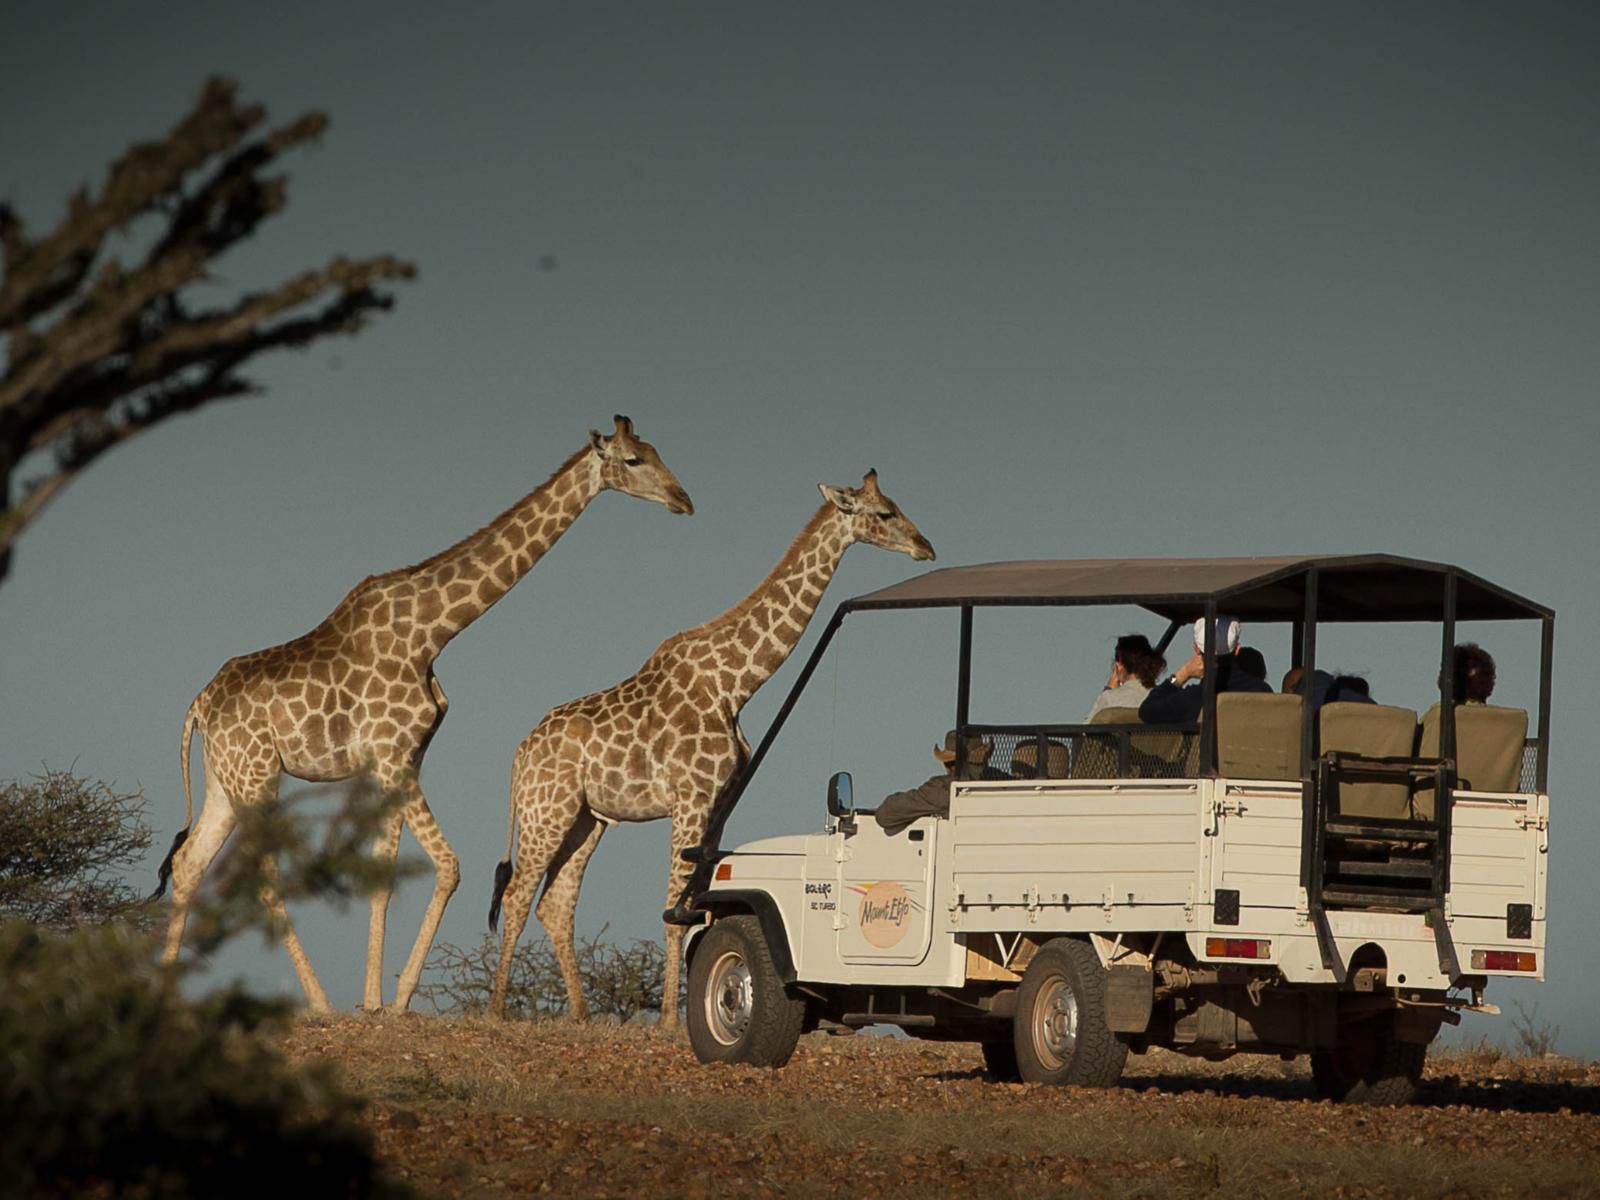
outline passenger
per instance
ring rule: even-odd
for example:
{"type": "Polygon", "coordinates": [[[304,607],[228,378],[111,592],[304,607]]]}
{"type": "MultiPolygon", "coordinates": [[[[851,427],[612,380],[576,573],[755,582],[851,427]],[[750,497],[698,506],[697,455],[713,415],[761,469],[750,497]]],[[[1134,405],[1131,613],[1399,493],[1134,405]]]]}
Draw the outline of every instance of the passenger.
{"type": "MultiPolygon", "coordinates": [[[[1345,674],[1335,675],[1319,669],[1313,671],[1310,692],[1310,701],[1313,712],[1318,710],[1326,703],[1337,702],[1374,703],[1370,695],[1370,688],[1366,680],[1359,676],[1345,674]]],[[[1285,694],[1302,694],[1301,686],[1304,675],[1304,667],[1297,666],[1291,668],[1283,678],[1281,691],[1285,694]]]]}
{"type": "Polygon", "coordinates": [[[1457,704],[1486,704],[1494,689],[1496,682],[1496,668],[1494,660],[1488,652],[1475,643],[1456,644],[1453,655],[1453,677],[1454,699],[1457,704]]]}
{"type": "Polygon", "coordinates": [[[1334,677],[1333,681],[1324,698],[1324,703],[1341,702],[1375,704],[1370,694],[1370,685],[1366,679],[1358,675],[1341,674],[1334,677]]]}
{"type": "Polygon", "coordinates": [[[1267,668],[1264,656],[1261,651],[1253,647],[1242,647],[1237,651],[1234,667],[1264,682],[1267,678],[1267,668]]]}
{"type": "Polygon", "coordinates": [[[1095,715],[1105,708],[1137,708],[1152,689],[1165,665],[1165,659],[1156,654],[1146,636],[1135,634],[1119,637],[1115,644],[1113,667],[1105,687],[1095,700],[1085,721],[1092,721],[1095,715]]]}
{"type": "MultiPolygon", "coordinates": [[[[1195,653],[1169,679],[1158,684],[1139,707],[1140,720],[1146,724],[1190,724],[1198,721],[1203,707],[1203,687],[1185,687],[1189,682],[1203,677],[1207,669],[1203,651],[1204,618],[1195,622],[1195,653]]],[[[1263,676],[1259,678],[1236,666],[1240,647],[1239,623],[1231,617],[1219,617],[1217,621],[1216,692],[1271,692],[1263,676]]]]}
{"type": "MultiPolygon", "coordinates": [[[[957,735],[955,729],[946,733],[942,748],[935,744],[934,755],[944,766],[944,771],[911,790],[891,794],[876,808],[875,819],[888,835],[898,833],[920,817],[928,815],[948,816],[951,781],[957,777],[955,769],[957,735]]],[[[993,746],[986,740],[969,736],[966,743],[966,762],[959,778],[971,780],[986,777],[985,766],[993,746]]]]}

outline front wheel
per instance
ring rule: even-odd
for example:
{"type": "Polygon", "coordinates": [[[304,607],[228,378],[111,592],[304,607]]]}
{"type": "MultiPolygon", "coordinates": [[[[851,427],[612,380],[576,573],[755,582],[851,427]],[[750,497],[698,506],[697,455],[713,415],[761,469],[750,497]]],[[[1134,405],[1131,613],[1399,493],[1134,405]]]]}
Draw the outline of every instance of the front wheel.
{"type": "Polygon", "coordinates": [[[1320,1097],[1338,1102],[1383,1106],[1408,1105],[1416,1096],[1426,1059],[1427,1043],[1402,1042],[1397,1038],[1393,1016],[1381,1016],[1340,1028],[1340,1042],[1333,1050],[1314,1052],[1311,1056],[1312,1079],[1320,1097]]]}
{"type": "Polygon", "coordinates": [[[1020,1078],[1028,1082],[1109,1087],[1119,1080],[1128,1049],[1106,1026],[1104,994],[1106,973],[1090,945],[1072,938],[1058,938],[1043,945],[1028,964],[1019,989],[1013,1027],[1013,1041],[1020,1078]]]}
{"type": "Polygon", "coordinates": [[[805,1017],[805,1002],[788,995],[774,965],[758,920],[753,915],[741,914],[719,919],[696,945],[688,980],[688,1027],[691,1046],[701,1062],[738,1062],[776,1068],[786,1064],[796,1047],[805,1017]]]}

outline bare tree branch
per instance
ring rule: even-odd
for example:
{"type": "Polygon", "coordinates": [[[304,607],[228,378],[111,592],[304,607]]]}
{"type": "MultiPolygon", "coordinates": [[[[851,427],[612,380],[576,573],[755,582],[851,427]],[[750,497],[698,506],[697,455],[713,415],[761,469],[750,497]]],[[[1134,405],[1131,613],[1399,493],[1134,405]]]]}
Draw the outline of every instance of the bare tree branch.
{"type": "Polygon", "coordinates": [[[67,214],[52,232],[30,240],[17,213],[0,203],[0,333],[8,354],[0,383],[0,580],[4,577],[12,546],[62,488],[99,455],[171,416],[258,389],[236,371],[256,354],[360,330],[368,313],[392,308],[393,299],[377,285],[415,277],[413,264],[388,255],[356,260],[342,257],[223,307],[191,312],[182,299],[185,287],[207,280],[211,263],[285,205],[286,179],[262,175],[286,150],[318,138],[328,126],[324,113],[310,112],[247,143],[243,140],[264,120],[263,108],[238,105],[233,82],[212,78],[189,113],[161,140],[135,144],[110,167],[98,195],[82,188],[70,198],[67,214]],[[166,222],[135,267],[104,254],[108,235],[154,213],[166,222]],[[23,458],[41,451],[52,455],[56,469],[27,481],[15,478],[23,458]],[[189,178],[219,158],[198,183],[189,178]]]}
{"type": "MultiPolygon", "coordinates": [[[[6,238],[5,248],[5,281],[0,286],[0,329],[10,332],[13,325],[48,308],[77,288],[109,231],[154,208],[166,197],[178,192],[186,174],[239,140],[265,113],[258,105],[240,109],[235,102],[235,83],[215,78],[208,80],[194,109],[162,141],[137,143],[112,165],[99,198],[92,200],[86,188],[72,196],[68,214],[54,232],[35,242],[6,238]]],[[[9,223],[21,224],[8,209],[9,223]]]]}

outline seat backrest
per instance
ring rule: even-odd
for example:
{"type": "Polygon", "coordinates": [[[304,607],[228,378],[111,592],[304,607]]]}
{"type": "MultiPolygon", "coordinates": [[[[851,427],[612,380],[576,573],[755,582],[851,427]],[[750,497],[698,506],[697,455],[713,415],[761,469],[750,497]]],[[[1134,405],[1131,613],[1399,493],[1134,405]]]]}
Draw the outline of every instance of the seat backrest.
{"type": "MultiPolygon", "coordinates": [[[[1528,715],[1525,710],[1499,706],[1460,704],[1455,707],[1458,788],[1465,790],[1492,792],[1515,792],[1519,790],[1522,759],[1528,724],[1528,715]]],[[[1436,703],[1423,716],[1418,752],[1422,758],[1439,757],[1439,707],[1436,703]]]]}
{"type": "Polygon", "coordinates": [[[1276,780],[1295,780],[1301,778],[1302,702],[1299,696],[1270,693],[1227,692],[1217,696],[1217,758],[1219,774],[1225,777],[1276,780]]]}
{"type": "MultiPolygon", "coordinates": [[[[1417,735],[1417,717],[1414,711],[1400,707],[1354,702],[1333,702],[1322,706],[1318,713],[1320,752],[1340,751],[1372,758],[1406,758],[1411,756],[1417,735]]],[[[1410,780],[1367,782],[1341,782],[1339,789],[1339,810],[1343,815],[1400,818],[1413,818],[1410,780]]]]}
{"type": "MultiPolygon", "coordinates": [[[[1099,736],[1091,734],[1077,738],[1077,751],[1071,766],[1071,778],[1116,778],[1119,774],[1118,739],[1113,736],[1099,736]]],[[[1133,707],[1112,707],[1102,709],[1093,715],[1088,723],[1095,725],[1140,724],[1138,709],[1133,707]]]]}
{"type": "Polygon", "coordinates": [[[1089,724],[1140,724],[1139,709],[1135,707],[1110,707],[1099,710],[1090,720],[1089,724]]]}
{"type": "MultiPolygon", "coordinates": [[[[1130,747],[1133,754],[1133,774],[1144,776],[1170,776],[1177,768],[1180,774],[1192,773],[1192,765],[1178,766],[1197,749],[1197,742],[1193,734],[1170,730],[1155,729],[1130,736],[1130,747]]],[[[1102,710],[1091,719],[1091,724],[1119,723],[1124,724],[1141,724],[1137,708],[1112,708],[1102,710]]]]}
{"type": "Polygon", "coordinates": [[[1069,777],[1069,751],[1067,746],[1058,741],[1046,741],[1045,769],[1042,773],[1037,770],[1038,758],[1037,741],[1030,739],[1018,744],[1013,750],[1010,761],[1013,774],[1019,778],[1040,778],[1061,779],[1069,777]]]}

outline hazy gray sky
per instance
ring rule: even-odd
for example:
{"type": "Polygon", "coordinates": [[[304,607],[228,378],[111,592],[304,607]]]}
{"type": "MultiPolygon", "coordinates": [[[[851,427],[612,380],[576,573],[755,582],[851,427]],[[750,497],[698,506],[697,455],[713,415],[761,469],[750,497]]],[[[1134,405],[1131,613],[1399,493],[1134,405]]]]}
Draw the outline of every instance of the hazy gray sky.
{"type": "MultiPolygon", "coordinates": [[[[694,518],[604,495],[528,578],[439,660],[452,706],[422,780],[465,873],[440,935],[461,945],[477,940],[504,837],[511,754],[547,708],[626,677],[666,635],[714,616],[755,586],[819,502],[816,483],[855,484],[868,467],[935,544],[941,565],[1009,558],[1381,551],[1456,562],[1558,610],[1549,983],[1494,989],[1563,1027],[1562,1049],[1600,1055],[1582,987],[1600,918],[1589,862],[1600,833],[1584,752],[1597,711],[1596,330],[1600,15],[1588,5],[807,4],[309,5],[11,3],[0,43],[0,192],[40,230],[131,141],[169,128],[212,72],[232,76],[281,123],[312,107],[333,117],[322,147],[290,155],[291,207],[219,271],[218,299],[345,253],[412,257],[422,274],[363,336],[257,366],[267,396],[203,411],[101,460],[24,540],[0,597],[1,779],[56,765],[146,789],[161,851],[183,819],[176,741],[186,704],[226,659],[304,633],[363,575],[426,558],[534,487],[616,411],[630,414],[696,499],[694,518]]],[[[827,771],[851,768],[863,797],[924,779],[953,708],[954,616],[853,619],[728,830],[729,840],[818,828],[827,771]]],[[[1076,719],[1103,680],[1112,637],[1160,623],[1128,613],[980,621],[977,718],[1076,719]]],[[[656,938],[668,862],[665,823],[609,832],[585,883],[579,933],[656,938]]],[[[1332,632],[1327,661],[1368,673],[1379,698],[1425,706],[1437,652],[1431,631],[1332,632]]],[[[296,912],[308,950],[336,1004],[359,1000],[366,909],[296,912]]],[[[1506,702],[1531,703],[1537,644],[1531,630],[1469,629],[1500,656],[1506,702]]],[[[911,573],[910,560],[857,547],[822,608],[911,573]]],[[[298,994],[286,956],[250,940],[223,953],[218,969],[298,994]]],[[[429,889],[413,880],[391,906],[388,976],[404,961],[429,889]]],[[[759,738],[816,631],[744,718],[759,738]]],[[[1468,1017],[1467,1035],[1510,1039],[1509,1022],[1468,1017]]],[[[1287,637],[1250,630],[1279,672],[1287,637]]]]}

